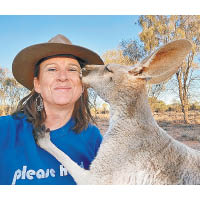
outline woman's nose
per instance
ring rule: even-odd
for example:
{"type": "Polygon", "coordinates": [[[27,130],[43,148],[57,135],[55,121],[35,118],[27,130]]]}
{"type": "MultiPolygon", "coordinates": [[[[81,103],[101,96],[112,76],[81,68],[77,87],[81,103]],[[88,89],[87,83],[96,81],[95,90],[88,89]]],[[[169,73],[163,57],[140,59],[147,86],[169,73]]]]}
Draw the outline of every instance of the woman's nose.
{"type": "Polygon", "coordinates": [[[67,80],[69,75],[68,71],[64,70],[60,70],[62,71],[59,71],[57,78],[58,80],[63,81],[67,80]]]}

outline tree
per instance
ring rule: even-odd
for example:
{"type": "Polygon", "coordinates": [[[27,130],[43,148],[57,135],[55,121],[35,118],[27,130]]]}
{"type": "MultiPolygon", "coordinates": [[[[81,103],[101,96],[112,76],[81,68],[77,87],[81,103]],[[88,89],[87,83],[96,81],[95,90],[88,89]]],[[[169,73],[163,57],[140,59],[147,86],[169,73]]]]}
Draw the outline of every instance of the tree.
{"type": "Polygon", "coordinates": [[[107,103],[103,103],[102,106],[102,113],[105,114],[109,113],[108,103],[107,105],[107,103]]]}
{"type": "Polygon", "coordinates": [[[162,83],[154,85],[149,85],[147,86],[148,94],[149,97],[156,98],[157,99],[165,89],[165,83],[162,83]]]}
{"type": "Polygon", "coordinates": [[[176,15],[170,16],[165,16],[156,15],[152,16],[140,16],[138,23],[143,29],[139,36],[142,42],[143,40],[145,50],[151,53],[154,49],[162,44],[166,44],[170,41],[177,39],[186,38],[193,42],[193,46],[192,50],[183,63],[180,69],[176,74],[176,78],[178,85],[179,96],[182,108],[182,112],[184,113],[184,119],[185,123],[189,123],[188,115],[189,101],[189,92],[191,88],[191,83],[195,80],[193,77],[193,67],[197,65],[194,61],[199,52],[200,42],[200,16],[174,16],[176,15]]]}
{"type": "Polygon", "coordinates": [[[1,111],[1,115],[5,115],[10,114],[13,112],[21,98],[22,98],[29,93],[29,91],[15,80],[10,74],[9,70],[4,68],[0,68],[0,101],[1,111]]]}
{"type": "Polygon", "coordinates": [[[88,91],[90,103],[90,110],[93,110],[94,116],[96,119],[97,109],[97,100],[98,96],[96,92],[91,88],[89,88],[88,91]]]}
{"type": "Polygon", "coordinates": [[[5,104],[5,96],[4,87],[4,83],[6,79],[7,75],[6,77],[7,71],[8,70],[0,67],[0,102],[1,106],[3,104],[5,104]]]}
{"type": "Polygon", "coordinates": [[[153,112],[164,112],[169,108],[167,106],[163,101],[159,100],[155,97],[149,97],[148,100],[150,105],[153,112]]]}
{"type": "Polygon", "coordinates": [[[133,63],[129,58],[127,55],[123,55],[123,51],[120,49],[113,49],[115,50],[110,50],[104,53],[102,57],[104,61],[105,64],[113,64],[111,63],[115,64],[128,65],[132,65],[133,63]]]}
{"type": "Polygon", "coordinates": [[[140,59],[141,61],[141,58],[145,57],[145,56],[147,53],[147,51],[145,50],[143,45],[138,40],[134,40],[128,39],[130,40],[123,40],[120,44],[120,49],[122,50],[123,54],[123,56],[128,57],[128,58],[132,64],[136,64],[140,59]]]}
{"type": "Polygon", "coordinates": [[[15,110],[17,105],[21,98],[22,98],[30,92],[24,87],[18,83],[15,79],[11,77],[7,77],[3,84],[4,88],[5,98],[6,99],[5,102],[9,107],[6,114],[10,114],[11,113],[15,110]]]}

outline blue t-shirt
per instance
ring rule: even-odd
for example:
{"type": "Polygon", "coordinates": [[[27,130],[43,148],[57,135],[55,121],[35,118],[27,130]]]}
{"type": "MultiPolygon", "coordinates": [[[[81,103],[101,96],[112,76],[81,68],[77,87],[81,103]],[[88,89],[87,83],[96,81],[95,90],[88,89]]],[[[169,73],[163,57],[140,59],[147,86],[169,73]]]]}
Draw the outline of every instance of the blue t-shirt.
{"type": "MultiPolygon", "coordinates": [[[[31,123],[27,122],[26,117],[19,119],[12,116],[4,116],[0,118],[0,184],[6,185],[10,184],[23,185],[71,185],[76,184],[71,176],[64,167],[52,156],[47,152],[39,147],[35,142],[32,132],[33,128],[31,123]]],[[[87,129],[78,134],[71,129],[74,124],[74,120],[70,119],[68,123],[62,127],[56,130],[50,132],[51,140],[55,145],[69,156],[74,161],[83,168],[88,169],[90,164],[95,157],[102,140],[102,137],[97,127],[90,124],[87,129]]]]}

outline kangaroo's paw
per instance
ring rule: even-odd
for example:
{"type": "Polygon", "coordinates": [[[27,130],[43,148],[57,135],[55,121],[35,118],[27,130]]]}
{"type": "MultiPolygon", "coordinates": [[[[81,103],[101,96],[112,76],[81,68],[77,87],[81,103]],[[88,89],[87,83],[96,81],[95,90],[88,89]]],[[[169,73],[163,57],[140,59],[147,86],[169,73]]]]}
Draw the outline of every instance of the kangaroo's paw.
{"type": "Polygon", "coordinates": [[[42,126],[41,128],[35,131],[35,135],[34,135],[36,142],[41,148],[46,149],[46,148],[49,143],[51,143],[50,138],[50,129],[46,129],[45,126],[42,126]]]}

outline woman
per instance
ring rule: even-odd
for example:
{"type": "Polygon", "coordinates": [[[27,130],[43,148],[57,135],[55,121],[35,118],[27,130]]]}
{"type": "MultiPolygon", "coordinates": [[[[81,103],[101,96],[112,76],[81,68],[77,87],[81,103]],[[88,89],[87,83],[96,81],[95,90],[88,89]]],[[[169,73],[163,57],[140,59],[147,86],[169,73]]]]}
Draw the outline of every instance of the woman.
{"type": "Polygon", "coordinates": [[[98,128],[88,123],[92,118],[88,104],[88,95],[81,82],[81,69],[86,64],[103,64],[103,62],[97,54],[88,49],[78,46],[73,45],[67,38],[62,35],[57,35],[48,42],[31,46],[24,49],[16,56],[13,62],[13,74],[17,81],[30,90],[30,94],[20,101],[17,110],[13,115],[9,116],[0,117],[0,184],[75,184],[74,180],[62,165],[52,156],[38,147],[34,139],[40,130],[45,128],[49,128],[52,142],[64,152],[70,156],[73,160],[86,169],[88,169],[91,162],[94,158],[100,145],[102,138],[98,128]]]}

